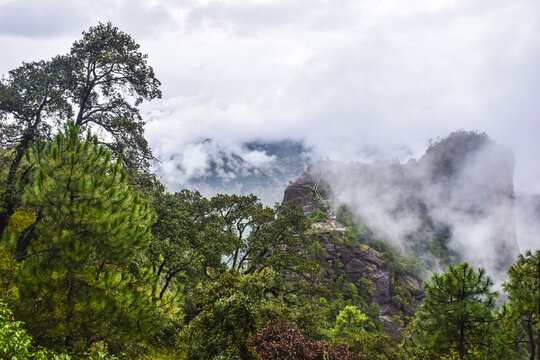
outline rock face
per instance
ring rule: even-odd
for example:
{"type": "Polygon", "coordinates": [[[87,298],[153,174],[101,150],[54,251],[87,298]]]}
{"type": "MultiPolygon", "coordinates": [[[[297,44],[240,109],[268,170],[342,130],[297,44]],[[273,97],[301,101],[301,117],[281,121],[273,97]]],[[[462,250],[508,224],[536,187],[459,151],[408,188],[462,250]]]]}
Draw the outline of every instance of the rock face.
{"type": "MultiPolygon", "coordinates": [[[[504,280],[507,267],[514,262],[519,251],[516,235],[513,183],[514,160],[511,152],[498,145],[484,134],[457,132],[431,145],[422,158],[403,164],[388,162],[370,164],[322,162],[311,165],[299,184],[309,180],[326,184],[330,190],[328,196],[336,204],[345,205],[367,226],[388,243],[405,253],[419,258],[428,269],[439,270],[449,263],[465,261],[476,267],[482,267],[497,281],[504,280]]],[[[302,200],[306,211],[310,210],[308,200],[302,200]]]]}
{"type": "Polygon", "coordinates": [[[315,193],[316,179],[316,175],[309,170],[304,172],[297,180],[287,186],[284,194],[283,205],[293,201],[304,211],[304,213],[309,215],[313,210],[319,209],[320,206],[316,199],[315,193]]]}
{"type": "MultiPolygon", "coordinates": [[[[516,233],[513,181],[514,165],[514,158],[512,153],[491,140],[484,134],[457,132],[431,146],[426,153],[412,168],[418,174],[425,174],[422,184],[422,189],[429,189],[429,195],[425,190],[421,196],[434,212],[445,212],[452,217],[449,221],[457,236],[455,246],[466,248],[468,244],[477,243],[479,247],[469,250],[489,253],[489,264],[480,264],[495,276],[502,271],[503,279],[507,269],[516,259],[518,248],[516,233]]],[[[478,257],[462,252],[462,259],[474,263],[478,262],[478,257]]]]}
{"type": "MultiPolygon", "coordinates": [[[[422,158],[405,164],[393,163],[360,164],[356,163],[322,162],[311,165],[298,179],[287,187],[284,197],[284,203],[294,201],[308,214],[320,208],[320,199],[330,199],[336,206],[344,205],[379,239],[383,239],[398,251],[414,257],[428,270],[439,271],[449,264],[465,261],[476,267],[482,267],[497,281],[503,280],[508,266],[514,262],[518,252],[514,208],[513,175],[514,161],[512,153],[496,144],[484,134],[457,132],[430,146],[422,158]]],[[[342,225],[330,216],[325,223],[314,224],[314,231],[319,233],[319,240],[328,254],[327,263],[331,266],[340,263],[348,281],[356,285],[362,277],[371,280],[374,286],[372,299],[381,309],[380,317],[389,333],[394,336],[400,329],[391,319],[400,313],[411,314],[424,296],[419,280],[411,274],[393,273],[383,254],[366,245],[346,246],[342,240],[345,232],[342,225]],[[411,299],[406,307],[397,300],[396,294],[411,299]]]]}
{"type": "MultiPolygon", "coordinates": [[[[313,223],[312,227],[314,234],[326,251],[326,263],[331,271],[335,270],[338,263],[345,274],[348,281],[358,286],[360,279],[364,278],[370,280],[373,285],[371,300],[378,305],[381,311],[379,316],[385,330],[389,335],[398,338],[402,328],[394,321],[393,316],[412,315],[424,296],[424,292],[418,279],[411,275],[405,274],[396,274],[391,271],[391,265],[382,253],[366,245],[354,246],[346,245],[342,242],[345,235],[345,227],[334,219],[332,214],[328,213],[328,219],[324,222],[313,223]],[[400,304],[395,298],[397,285],[410,294],[411,304],[400,304]]],[[[288,186],[285,192],[283,203],[295,202],[307,214],[320,209],[320,205],[317,199],[317,179],[308,171],[301,176],[298,180],[288,186]]]]}

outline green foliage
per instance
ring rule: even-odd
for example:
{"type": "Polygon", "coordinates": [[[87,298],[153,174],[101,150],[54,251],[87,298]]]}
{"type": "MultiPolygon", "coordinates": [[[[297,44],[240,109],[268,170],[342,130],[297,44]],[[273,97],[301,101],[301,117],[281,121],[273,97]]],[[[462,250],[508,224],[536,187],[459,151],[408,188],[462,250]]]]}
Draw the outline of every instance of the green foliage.
{"type": "Polygon", "coordinates": [[[327,221],[326,220],[326,213],[318,209],[315,210],[311,211],[309,215],[309,218],[312,223],[321,222],[327,221]]]}
{"type": "Polygon", "coordinates": [[[503,285],[508,294],[507,316],[516,326],[516,337],[514,340],[516,344],[525,344],[529,359],[540,358],[540,338],[539,334],[540,330],[540,251],[533,252],[527,251],[524,255],[520,255],[516,263],[510,267],[508,271],[509,277],[508,281],[503,285]]]}
{"type": "Polygon", "coordinates": [[[200,193],[184,190],[175,194],[164,193],[158,194],[154,200],[155,207],[158,217],[157,221],[152,228],[153,238],[147,251],[148,259],[154,268],[154,272],[160,280],[157,296],[162,299],[168,291],[173,296],[184,287],[186,291],[208,277],[210,272],[221,272],[225,270],[221,256],[224,252],[223,248],[226,242],[222,233],[218,232],[217,217],[213,216],[209,200],[201,196],[200,193]]]}
{"type": "Polygon", "coordinates": [[[319,206],[319,210],[320,210],[324,213],[329,210],[333,208],[333,206],[330,200],[326,200],[322,199],[325,198],[323,194],[320,195],[324,197],[317,199],[317,202],[319,206]]]}
{"type": "Polygon", "coordinates": [[[5,115],[2,131],[5,135],[4,139],[12,143],[17,143],[17,153],[26,148],[31,141],[48,136],[51,125],[61,123],[74,115],[76,124],[80,126],[92,125],[100,127],[113,140],[106,143],[110,150],[118,155],[122,155],[130,169],[135,169],[152,158],[150,150],[144,136],[143,122],[138,109],[143,100],[150,100],[162,96],[159,89],[160,83],[155,77],[153,70],[147,63],[147,56],[139,52],[139,46],[128,34],[124,33],[110,23],[100,24],[83,33],[83,38],[75,42],[68,54],[56,57],[49,61],[31,62],[9,72],[9,76],[0,83],[0,115],[5,115]]]}
{"type": "Polygon", "coordinates": [[[65,89],[68,100],[77,106],[75,117],[76,124],[82,126],[95,124],[111,137],[112,141],[107,141],[107,145],[112,152],[122,156],[128,169],[134,170],[143,165],[143,169],[153,158],[144,135],[144,124],[138,108],[143,101],[161,97],[160,83],[155,77],[153,69],[147,63],[147,56],[139,51],[139,45],[127,34],[121,31],[110,23],[100,23],[83,33],[83,38],[74,43],[68,55],[61,57],[64,62],[63,74],[69,81],[65,89]]]}
{"type": "Polygon", "coordinates": [[[146,56],[139,51],[139,47],[131,37],[109,23],[100,24],[83,33],[83,38],[74,43],[69,54],[55,57],[49,61],[30,62],[10,71],[8,75],[0,80],[0,121],[1,145],[14,145],[5,177],[0,178],[0,184],[3,189],[0,193],[0,234],[5,230],[9,218],[20,203],[22,195],[18,183],[27,184],[26,168],[23,163],[23,157],[30,144],[38,139],[51,139],[51,129],[65,123],[66,119],[74,118],[81,131],[88,128],[97,129],[102,141],[116,157],[124,158],[124,167],[132,174],[139,172],[148,172],[150,161],[154,159],[144,135],[144,123],[138,108],[142,101],[161,97],[160,82],[156,79],[152,68],[147,65],[146,56]]]}
{"type": "Polygon", "coordinates": [[[392,348],[392,342],[388,336],[381,332],[373,330],[369,324],[371,321],[368,316],[362,313],[357,307],[348,305],[339,314],[336,319],[335,326],[330,332],[333,344],[346,344],[352,351],[364,354],[367,359],[396,359],[397,353],[392,348]]]}
{"type": "MultiPolygon", "coordinates": [[[[220,195],[207,199],[195,192],[185,190],[179,193],[158,195],[155,200],[158,219],[152,230],[154,237],[147,252],[148,258],[160,280],[156,295],[161,298],[167,295],[173,296],[178,290],[182,290],[181,311],[190,329],[203,320],[200,305],[206,295],[201,289],[214,286],[231,276],[246,279],[271,270],[274,275],[272,283],[259,316],[265,319],[283,317],[296,321],[314,334],[322,334],[327,315],[321,316],[322,305],[318,300],[325,293],[318,258],[323,251],[318,242],[306,236],[309,221],[300,209],[294,206],[278,206],[274,209],[263,206],[255,196],[220,195]]],[[[190,344],[197,344],[195,340],[189,340],[190,344]]],[[[184,330],[185,335],[192,330],[184,330]]]]}
{"type": "Polygon", "coordinates": [[[253,274],[243,275],[236,271],[225,273],[215,281],[197,287],[195,297],[198,301],[195,305],[198,313],[185,329],[184,334],[186,341],[188,359],[243,359],[257,359],[254,348],[249,345],[250,339],[265,321],[262,317],[266,294],[272,286],[275,274],[270,270],[264,270],[253,274]]]}
{"type": "Polygon", "coordinates": [[[456,266],[450,267],[444,274],[434,274],[430,280],[425,283],[426,296],[420,309],[417,313],[417,320],[412,322],[407,330],[404,348],[409,359],[430,359],[434,356],[456,356],[460,359],[500,359],[504,357],[508,350],[501,338],[501,334],[498,328],[498,316],[493,312],[497,293],[490,290],[493,284],[490,278],[486,276],[484,270],[480,268],[477,273],[467,263],[456,266]]]}
{"type": "Polygon", "coordinates": [[[79,138],[79,129],[70,122],[56,137],[54,142],[36,142],[27,154],[28,160],[35,168],[30,181],[24,192],[24,205],[37,213],[36,221],[17,237],[9,231],[6,241],[16,263],[15,276],[20,298],[12,304],[17,316],[25,321],[30,332],[39,343],[55,348],[84,349],[97,342],[104,341],[117,350],[127,345],[130,340],[140,338],[141,332],[151,332],[148,323],[154,312],[151,302],[151,279],[140,258],[150,239],[150,226],[156,217],[147,203],[140,200],[127,183],[127,176],[120,163],[111,161],[111,155],[90,133],[82,142],[79,138]]]}
{"type": "Polygon", "coordinates": [[[48,355],[53,355],[53,353],[48,353],[43,349],[37,349],[33,346],[31,337],[22,327],[22,323],[14,320],[12,313],[2,301],[0,301],[0,356],[4,359],[48,359],[48,355]]]}
{"type": "MultiPolygon", "coordinates": [[[[302,274],[306,277],[316,277],[319,270],[317,262],[312,256],[318,244],[304,235],[309,226],[309,221],[300,209],[294,206],[278,206],[274,209],[263,206],[256,196],[218,195],[210,199],[203,198],[199,193],[185,190],[175,194],[164,194],[157,197],[156,206],[159,218],[153,229],[154,237],[149,249],[149,258],[166,285],[173,278],[187,285],[192,286],[214,275],[228,271],[238,271],[244,274],[250,274],[269,268],[292,277],[302,274]]],[[[164,284],[161,291],[165,290],[164,284]]]]}
{"type": "Polygon", "coordinates": [[[342,310],[337,317],[336,321],[336,325],[334,331],[338,336],[342,336],[344,334],[348,332],[356,332],[361,330],[364,328],[364,324],[368,321],[368,317],[362,313],[354,306],[349,305],[342,310]]]}
{"type": "Polygon", "coordinates": [[[405,286],[401,286],[397,285],[399,286],[394,286],[393,291],[393,295],[391,299],[394,304],[403,310],[407,307],[410,307],[412,304],[412,297],[410,291],[405,286]]]}
{"type": "Polygon", "coordinates": [[[23,323],[14,319],[11,311],[4,302],[0,299],[0,357],[3,359],[17,360],[15,359],[41,360],[112,360],[117,359],[100,351],[87,351],[82,354],[75,355],[59,354],[51,350],[42,347],[34,346],[32,338],[23,327],[23,323]]]}
{"type": "Polygon", "coordinates": [[[373,283],[370,279],[364,278],[360,278],[357,283],[356,287],[359,295],[360,295],[363,300],[363,301],[367,303],[371,298],[373,294],[375,288],[373,283]]]}
{"type": "Polygon", "coordinates": [[[36,221],[36,214],[32,211],[19,210],[12,215],[9,220],[8,226],[15,236],[17,236],[21,233],[36,221]]]}

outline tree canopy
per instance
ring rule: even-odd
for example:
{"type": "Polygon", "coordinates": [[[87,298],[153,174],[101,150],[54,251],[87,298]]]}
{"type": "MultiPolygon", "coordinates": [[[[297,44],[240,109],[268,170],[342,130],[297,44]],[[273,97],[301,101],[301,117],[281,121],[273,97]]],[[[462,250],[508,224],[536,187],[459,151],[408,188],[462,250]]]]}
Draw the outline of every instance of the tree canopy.
{"type": "Polygon", "coordinates": [[[449,267],[445,273],[433,275],[424,285],[427,294],[417,315],[417,319],[410,325],[408,335],[406,339],[407,353],[411,359],[430,359],[439,356],[456,356],[460,359],[502,359],[505,349],[498,336],[497,319],[494,310],[497,293],[491,290],[493,283],[482,268],[476,271],[466,263],[449,267]]]}
{"type": "Polygon", "coordinates": [[[26,322],[30,332],[40,343],[57,348],[59,343],[69,349],[76,345],[88,346],[95,342],[104,340],[116,345],[127,338],[137,337],[146,317],[144,310],[150,308],[152,282],[146,273],[140,257],[150,242],[150,227],[156,216],[147,202],[142,201],[127,183],[127,176],[121,165],[121,158],[113,162],[110,152],[98,143],[98,139],[89,133],[82,141],[79,137],[79,127],[69,122],[56,136],[54,142],[36,141],[27,152],[27,160],[34,170],[24,191],[23,206],[35,214],[35,222],[18,235],[8,232],[6,245],[11,249],[11,263],[16,272],[18,299],[14,304],[17,315],[26,322]]]}
{"type": "Polygon", "coordinates": [[[15,185],[18,180],[28,181],[20,167],[24,152],[32,142],[38,139],[50,139],[51,131],[59,127],[73,116],[80,131],[92,128],[99,138],[100,142],[107,146],[114,156],[123,158],[125,167],[129,172],[146,171],[153,157],[144,135],[144,123],[138,107],[143,101],[161,97],[160,83],[155,77],[152,67],[147,64],[147,56],[139,51],[139,46],[130,36],[111,24],[101,23],[84,32],[81,40],[75,42],[68,54],[57,56],[50,60],[24,63],[18,68],[12,70],[0,82],[0,141],[2,145],[14,146],[14,150],[7,173],[2,181],[5,188],[1,198],[0,233],[7,227],[7,220],[20,201],[20,195],[15,185]]]}
{"type": "Polygon", "coordinates": [[[540,328],[540,251],[533,252],[528,251],[524,254],[519,256],[517,262],[508,269],[509,279],[503,286],[508,293],[508,313],[512,320],[516,322],[519,330],[518,336],[516,342],[525,344],[529,355],[529,359],[534,360],[535,358],[540,359],[540,338],[539,334],[540,328]]]}

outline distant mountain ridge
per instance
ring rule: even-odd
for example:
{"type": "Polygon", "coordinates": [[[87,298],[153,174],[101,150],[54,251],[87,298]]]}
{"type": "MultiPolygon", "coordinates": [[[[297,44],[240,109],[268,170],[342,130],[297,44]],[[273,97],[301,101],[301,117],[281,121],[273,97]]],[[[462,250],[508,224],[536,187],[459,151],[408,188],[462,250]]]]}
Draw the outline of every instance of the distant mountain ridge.
{"type": "Polygon", "coordinates": [[[219,193],[238,194],[246,195],[252,193],[256,194],[265,204],[270,205],[281,201],[282,194],[288,183],[300,175],[310,161],[309,150],[301,142],[286,140],[266,142],[262,141],[250,141],[242,144],[238,147],[231,147],[209,138],[199,143],[198,148],[205,156],[204,170],[187,176],[182,176],[187,172],[179,164],[175,170],[180,176],[173,178],[165,178],[164,181],[170,190],[177,191],[183,188],[198,190],[204,195],[209,196],[219,193]]]}

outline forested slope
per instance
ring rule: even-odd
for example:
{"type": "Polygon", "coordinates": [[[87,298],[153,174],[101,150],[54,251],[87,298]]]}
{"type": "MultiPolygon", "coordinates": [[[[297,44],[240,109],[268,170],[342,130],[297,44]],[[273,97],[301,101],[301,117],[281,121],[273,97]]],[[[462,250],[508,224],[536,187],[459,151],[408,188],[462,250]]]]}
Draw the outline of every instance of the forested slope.
{"type": "MultiPolygon", "coordinates": [[[[263,205],[255,195],[218,195],[208,198],[195,191],[168,192],[151,171],[153,156],[144,137],[144,120],[139,111],[140,102],[160,97],[159,82],[135,40],[109,23],[89,28],[67,53],[46,61],[23,63],[0,81],[0,107],[2,142],[0,170],[0,357],[8,359],[474,359],[512,359],[540,357],[538,329],[540,310],[540,252],[523,254],[509,270],[507,282],[502,286],[508,298],[500,308],[488,273],[460,261],[457,244],[448,242],[453,229],[439,222],[429,195],[408,196],[420,177],[375,177],[374,199],[387,204],[395,216],[385,223],[372,223],[339,193],[339,177],[320,180],[323,174],[310,171],[289,187],[283,203],[271,208],[263,205]],[[374,225],[384,224],[392,230],[405,214],[429,214],[422,220],[420,237],[408,237],[404,247],[374,225]],[[396,208],[385,192],[395,183],[403,185],[396,208]],[[429,248],[430,257],[418,256],[429,248]]],[[[480,196],[494,194],[493,206],[507,206],[512,194],[505,171],[500,189],[497,172],[488,174],[480,196]]],[[[493,258],[494,269],[503,270],[513,256],[513,239],[498,242],[502,256],[493,258]]],[[[491,219],[491,213],[469,201],[453,214],[466,214],[476,221],[491,219]]],[[[360,165],[353,174],[383,174],[386,167],[370,168],[360,165]]],[[[445,184],[454,180],[453,163],[440,169],[445,184]]],[[[457,187],[449,186],[451,203],[463,195],[457,187]]],[[[446,144],[444,139],[425,155],[427,159],[446,144]]],[[[406,169],[419,169],[426,160],[422,160],[406,169]]],[[[405,175],[405,167],[390,167],[405,175]]],[[[438,170],[431,182],[439,183],[438,170]]],[[[466,179],[478,179],[465,171],[466,179]]],[[[350,174],[341,180],[356,180],[350,174]]]]}

